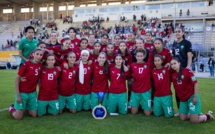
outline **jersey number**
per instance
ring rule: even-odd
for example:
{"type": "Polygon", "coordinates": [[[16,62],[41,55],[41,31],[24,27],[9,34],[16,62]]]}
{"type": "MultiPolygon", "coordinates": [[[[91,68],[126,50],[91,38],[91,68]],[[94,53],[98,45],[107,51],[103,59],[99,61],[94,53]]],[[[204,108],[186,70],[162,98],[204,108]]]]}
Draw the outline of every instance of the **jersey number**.
{"type": "Polygon", "coordinates": [[[117,74],[117,78],[115,79],[119,79],[120,75],[121,74],[117,74]]]}
{"type": "Polygon", "coordinates": [[[158,76],[158,80],[163,79],[163,74],[161,73],[156,75],[158,76]]]}
{"type": "Polygon", "coordinates": [[[70,72],[68,78],[71,79],[72,79],[72,72],[70,72]]]}
{"type": "Polygon", "coordinates": [[[54,76],[52,73],[50,74],[48,74],[48,80],[53,80],[54,76]]]}
{"type": "Polygon", "coordinates": [[[139,68],[138,71],[139,69],[139,74],[142,74],[143,70],[143,68],[139,68]]]}
{"type": "Polygon", "coordinates": [[[35,69],[35,76],[39,75],[38,74],[38,69],[35,69]]]}

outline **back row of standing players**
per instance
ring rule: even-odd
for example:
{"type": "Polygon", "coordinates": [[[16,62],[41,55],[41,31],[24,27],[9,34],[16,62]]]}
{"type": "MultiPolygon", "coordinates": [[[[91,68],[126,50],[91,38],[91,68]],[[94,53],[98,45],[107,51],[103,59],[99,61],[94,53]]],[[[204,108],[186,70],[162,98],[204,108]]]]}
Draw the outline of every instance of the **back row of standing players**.
{"type": "MultiPolygon", "coordinates": [[[[95,35],[89,35],[89,39],[83,38],[80,41],[76,36],[76,32],[75,28],[68,28],[69,35],[60,40],[61,44],[46,44],[41,42],[36,46],[37,41],[32,39],[34,28],[29,26],[25,28],[26,37],[20,41],[19,52],[22,62],[15,81],[16,91],[16,98],[13,106],[12,104],[9,110],[15,119],[23,119],[24,110],[28,110],[30,115],[34,117],[43,115],[47,113],[54,115],[61,113],[65,107],[72,113],[79,111],[92,109],[99,103],[97,93],[100,92],[106,92],[102,104],[107,109],[109,113],[113,113],[118,112],[126,115],[128,102],[131,107],[131,114],[137,114],[140,104],[145,115],[149,116],[152,112],[152,98],[153,100],[153,112],[155,116],[159,116],[172,117],[174,114],[171,87],[172,80],[177,95],[179,108],[180,119],[185,120],[189,119],[193,123],[199,123],[213,118],[211,111],[206,114],[199,116],[201,112],[200,104],[200,100],[198,92],[197,81],[193,73],[189,69],[191,62],[191,43],[183,38],[184,31],[180,27],[175,30],[177,41],[173,46],[172,55],[169,49],[165,48],[162,38],[156,38],[152,43],[152,34],[148,32],[145,36],[145,41],[142,39],[135,39],[134,33],[128,33],[128,37],[127,41],[122,41],[119,35],[115,35],[114,42],[108,42],[108,34],[102,34],[100,42],[95,40],[95,35]],[[39,80],[39,92],[37,97],[36,88],[39,80]],[[128,99],[127,98],[127,90],[128,92],[128,99]]],[[[50,37],[55,36],[56,32],[52,32],[50,37]]]]}

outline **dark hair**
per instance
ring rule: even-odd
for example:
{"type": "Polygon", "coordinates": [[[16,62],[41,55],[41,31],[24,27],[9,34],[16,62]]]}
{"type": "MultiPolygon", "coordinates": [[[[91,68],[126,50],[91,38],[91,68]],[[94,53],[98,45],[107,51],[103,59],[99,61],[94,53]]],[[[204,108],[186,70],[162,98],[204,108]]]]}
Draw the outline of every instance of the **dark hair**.
{"type": "Polygon", "coordinates": [[[153,36],[152,33],[152,32],[147,31],[145,34],[145,35],[149,33],[152,37],[153,36]]]}
{"type": "Polygon", "coordinates": [[[85,38],[83,38],[79,41],[81,42],[85,40],[85,42],[86,40],[88,44],[88,40],[85,38]]]}
{"type": "Polygon", "coordinates": [[[24,31],[25,31],[26,34],[30,28],[31,29],[35,32],[35,28],[32,26],[27,26],[24,31]]]}
{"type": "Polygon", "coordinates": [[[106,61],[105,59],[103,70],[105,74],[109,74],[109,64],[107,60],[107,56],[104,52],[100,52],[99,55],[101,54],[105,55],[106,61]]]}
{"type": "Polygon", "coordinates": [[[136,39],[139,40],[141,40],[143,44],[144,43],[145,43],[144,39],[140,38],[136,39]]]}
{"type": "Polygon", "coordinates": [[[114,40],[117,36],[121,39],[121,36],[118,34],[114,36],[114,40]]]}
{"type": "Polygon", "coordinates": [[[76,29],[74,27],[70,27],[67,32],[68,33],[70,33],[70,30],[72,30],[76,33],[77,33],[76,29]]]}
{"type": "MultiPolygon", "coordinates": [[[[129,50],[128,52],[127,46],[125,41],[120,41],[120,44],[123,43],[126,45],[125,56],[128,56],[129,54],[129,50]]],[[[117,53],[122,55],[122,51],[119,49],[121,48],[119,48],[117,53]]]]}
{"type": "MultiPolygon", "coordinates": [[[[162,38],[157,38],[153,41],[155,42],[157,40],[161,42],[163,46],[164,44],[164,43],[162,38]]],[[[153,57],[157,54],[157,50],[155,48],[153,51],[153,57]]]]}
{"type": "Polygon", "coordinates": [[[35,53],[37,51],[44,51],[42,49],[38,48],[34,50],[33,53],[35,53]]]}
{"type": "Polygon", "coordinates": [[[48,57],[53,56],[54,56],[55,59],[55,55],[53,54],[47,54],[46,59],[47,62],[48,57]]]}
{"type": "MultiPolygon", "coordinates": [[[[121,76],[124,78],[124,72],[125,74],[124,70],[124,68],[123,64],[124,66],[123,61],[121,65],[120,72],[121,76]]],[[[122,59],[122,55],[121,54],[118,54],[115,56],[115,60],[117,56],[120,56],[122,59]]]]}
{"type": "Polygon", "coordinates": [[[101,35],[101,38],[105,36],[107,36],[107,39],[109,39],[109,35],[106,33],[105,33],[101,35]]]}
{"type": "Polygon", "coordinates": [[[37,45],[38,48],[41,44],[45,44],[46,46],[48,45],[44,42],[39,42],[37,45]]]}
{"type": "MultiPolygon", "coordinates": [[[[180,82],[182,74],[182,65],[180,64],[178,76],[177,80],[179,81],[177,82],[180,82]]],[[[175,57],[171,60],[175,60],[180,63],[181,63],[179,59],[176,57],[175,57]]]]}
{"type": "Polygon", "coordinates": [[[97,42],[94,42],[93,46],[95,46],[95,44],[100,44],[101,47],[101,45],[99,41],[95,41],[97,42]]]}
{"type": "Polygon", "coordinates": [[[108,47],[109,45],[113,45],[114,47],[114,44],[113,43],[109,43],[105,46],[108,47]]]}
{"type": "MultiPolygon", "coordinates": [[[[154,62],[155,58],[160,58],[163,62],[163,57],[161,55],[157,54],[155,56],[154,54],[153,60],[154,62]]],[[[164,66],[162,62],[161,66],[163,67],[164,66]]],[[[153,62],[153,64],[154,64],[154,63],[153,62]]]]}
{"type": "Polygon", "coordinates": [[[147,51],[145,49],[139,48],[141,49],[138,49],[134,52],[136,53],[134,54],[141,53],[144,55],[145,58],[147,54],[147,51]]]}
{"type": "Polygon", "coordinates": [[[68,53],[67,56],[69,56],[71,54],[75,54],[75,56],[76,56],[75,52],[72,51],[68,53]]]}
{"type": "MultiPolygon", "coordinates": [[[[185,31],[183,27],[178,27],[175,29],[180,29],[182,32],[183,34],[185,31]]],[[[185,39],[185,36],[184,33],[182,38],[185,39]]]]}

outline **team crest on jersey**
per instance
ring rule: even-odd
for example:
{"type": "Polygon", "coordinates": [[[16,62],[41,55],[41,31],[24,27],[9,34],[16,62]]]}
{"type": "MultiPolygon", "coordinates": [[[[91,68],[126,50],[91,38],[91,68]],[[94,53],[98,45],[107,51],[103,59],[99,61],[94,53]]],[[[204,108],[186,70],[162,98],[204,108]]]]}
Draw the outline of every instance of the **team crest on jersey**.
{"type": "Polygon", "coordinates": [[[39,70],[42,68],[38,67],[39,70]]]}
{"type": "Polygon", "coordinates": [[[88,67],[88,70],[90,70],[90,67],[88,67]]]}
{"type": "Polygon", "coordinates": [[[147,65],[144,65],[144,68],[147,68],[147,65]]]}
{"type": "Polygon", "coordinates": [[[163,56],[163,59],[167,58],[165,57],[167,56],[163,56]]]}
{"type": "Polygon", "coordinates": [[[56,71],[54,71],[53,74],[56,75],[56,71]]]}
{"type": "Polygon", "coordinates": [[[74,69],[73,71],[74,75],[76,72],[74,69]]]}
{"type": "Polygon", "coordinates": [[[155,47],[151,46],[151,50],[152,49],[155,47]]]}
{"type": "Polygon", "coordinates": [[[112,62],[115,60],[111,59],[111,63],[112,62]]]}
{"type": "Polygon", "coordinates": [[[184,47],[184,45],[182,45],[181,48],[182,50],[184,47]]]}
{"type": "Polygon", "coordinates": [[[184,79],[184,75],[181,75],[181,79],[184,79]]]}
{"type": "Polygon", "coordinates": [[[125,58],[126,61],[128,61],[128,58],[125,58]]]}
{"type": "Polygon", "coordinates": [[[164,70],[161,71],[165,74],[167,72],[164,70]]]}
{"type": "Polygon", "coordinates": [[[196,77],[194,76],[192,76],[192,81],[196,81],[196,77]]]}
{"type": "Polygon", "coordinates": [[[76,45],[79,43],[75,42],[75,46],[76,45]]]}

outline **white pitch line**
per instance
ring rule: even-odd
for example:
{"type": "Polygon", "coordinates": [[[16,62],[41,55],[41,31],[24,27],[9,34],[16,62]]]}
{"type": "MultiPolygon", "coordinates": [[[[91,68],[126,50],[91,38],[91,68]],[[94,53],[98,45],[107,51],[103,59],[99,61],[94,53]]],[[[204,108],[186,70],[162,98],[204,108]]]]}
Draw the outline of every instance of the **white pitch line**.
{"type": "Polygon", "coordinates": [[[8,108],[3,108],[5,109],[0,109],[0,112],[2,112],[10,109],[8,108]]]}

